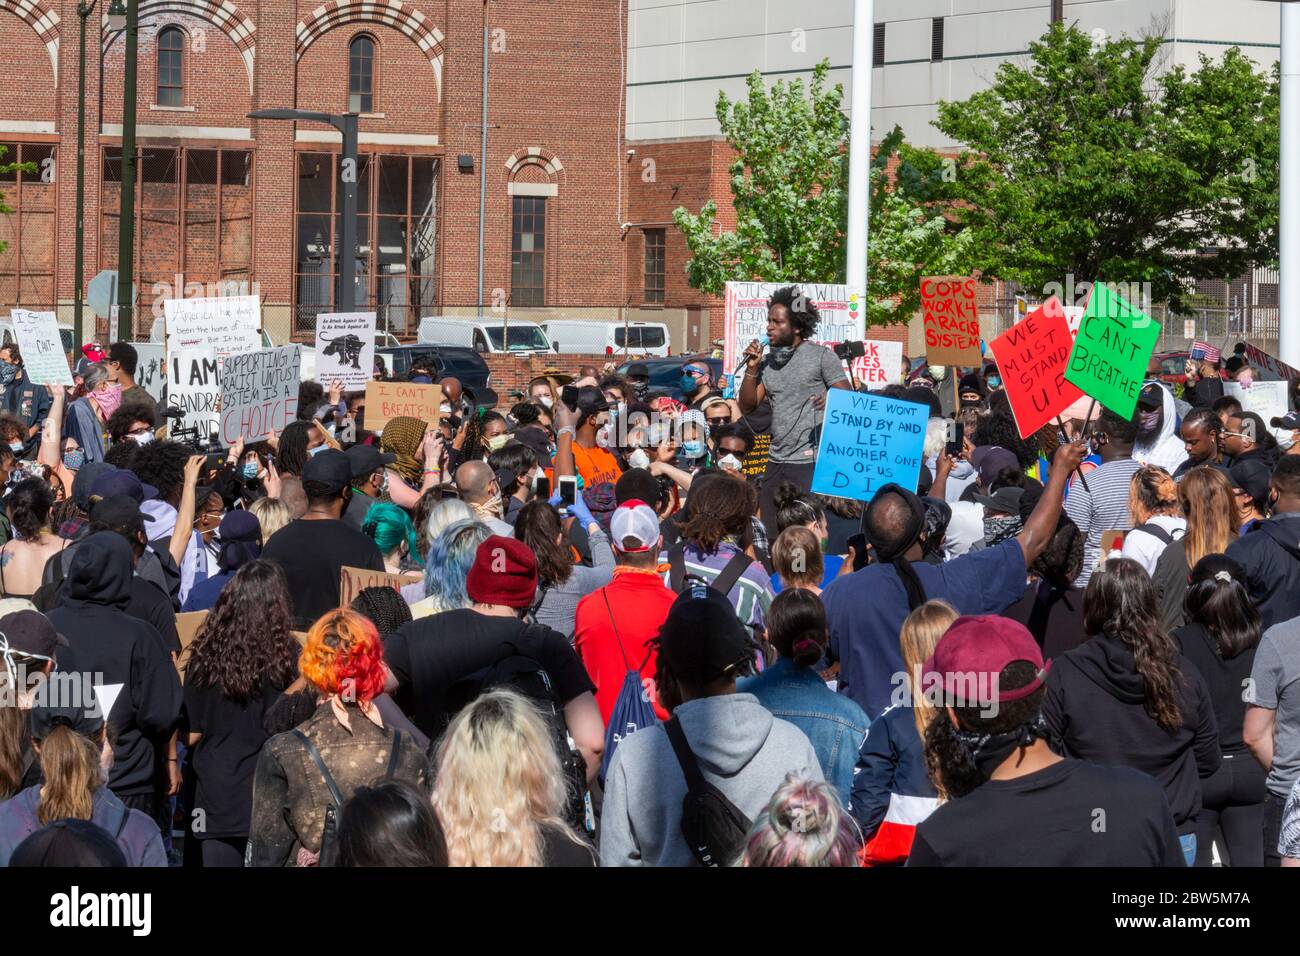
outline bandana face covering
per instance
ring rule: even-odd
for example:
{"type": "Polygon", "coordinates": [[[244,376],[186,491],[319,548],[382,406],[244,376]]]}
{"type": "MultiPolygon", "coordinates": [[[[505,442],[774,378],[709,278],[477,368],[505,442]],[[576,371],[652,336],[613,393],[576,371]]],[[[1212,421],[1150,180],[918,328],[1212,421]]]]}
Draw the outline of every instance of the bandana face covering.
{"type": "Polygon", "coordinates": [[[1149,433],[1153,432],[1159,427],[1161,414],[1161,410],[1140,411],[1140,429],[1144,432],[1149,433]]]}
{"type": "Polygon", "coordinates": [[[1019,533],[1022,528],[1022,523],[1020,517],[1016,515],[997,515],[995,516],[986,516],[984,520],[985,542],[987,547],[991,547],[1019,533]]]}
{"type": "Polygon", "coordinates": [[[105,420],[111,417],[114,412],[120,407],[122,400],[122,389],[120,385],[110,384],[106,389],[91,393],[105,420]]]}
{"type": "Polygon", "coordinates": [[[1006,733],[996,734],[984,734],[974,731],[954,729],[955,738],[967,751],[976,767],[982,782],[990,779],[994,771],[1018,748],[1031,746],[1037,738],[1048,739],[1046,722],[1041,713],[1034,720],[1006,733]]]}

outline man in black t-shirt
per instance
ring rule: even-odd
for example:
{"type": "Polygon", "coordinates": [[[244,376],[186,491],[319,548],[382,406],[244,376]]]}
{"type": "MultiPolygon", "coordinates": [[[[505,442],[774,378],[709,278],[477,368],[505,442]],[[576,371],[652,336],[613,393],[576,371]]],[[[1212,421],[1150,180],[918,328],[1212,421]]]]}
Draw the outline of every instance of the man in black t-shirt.
{"type": "Polygon", "coordinates": [[[261,557],[280,565],[287,578],[295,629],[306,630],[323,614],[339,606],[341,569],[346,566],[382,572],[385,568],[382,556],[374,540],[344,523],[341,519],[351,495],[352,466],[342,451],[327,449],[309,459],[302,471],[302,485],[308,504],[306,513],[277,532],[265,543],[261,557]]]}
{"type": "Polygon", "coordinates": [[[547,674],[556,702],[562,706],[566,728],[586,761],[589,779],[599,770],[604,743],[604,729],[591,680],[567,638],[550,628],[524,622],[521,614],[533,604],[537,586],[537,566],[534,554],[519,540],[492,535],[480,545],[466,581],[467,595],[474,603],[472,608],[448,611],[403,625],[386,639],[384,656],[390,672],[387,688],[418,728],[432,739],[440,736],[462,701],[452,701],[452,688],[514,653],[537,662],[547,674]]]}
{"type": "Polygon", "coordinates": [[[950,799],[917,826],[908,866],[1185,866],[1184,858],[1169,807],[1158,781],[1133,769],[1100,766],[1057,756],[1046,743],[1047,729],[1040,712],[1047,670],[1038,645],[1024,626],[1001,616],[960,617],[941,638],[921,680],[922,694],[939,710],[924,734],[927,757],[937,758],[940,788],[950,799]]]}

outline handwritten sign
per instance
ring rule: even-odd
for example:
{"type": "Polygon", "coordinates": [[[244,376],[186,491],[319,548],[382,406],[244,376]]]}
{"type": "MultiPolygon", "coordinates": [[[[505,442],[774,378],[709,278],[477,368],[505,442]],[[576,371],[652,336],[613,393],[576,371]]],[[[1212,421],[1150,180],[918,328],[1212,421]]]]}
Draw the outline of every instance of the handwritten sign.
{"type": "Polygon", "coordinates": [[[379,433],[390,420],[399,417],[415,417],[434,425],[440,421],[441,389],[436,385],[370,381],[366,385],[365,423],[367,428],[379,433]]]}
{"type": "MultiPolygon", "coordinates": [[[[724,301],[724,367],[729,371],[735,368],[745,347],[753,340],[763,338],[767,335],[768,302],[773,293],[792,283],[726,282],[724,301]]],[[[847,285],[818,283],[793,283],[817,309],[820,317],[813,341],[830,347],[844,341],[859,341],[865,337],[865,314],[861,296],[847,285]]],[[[864,365],[861,360],[855,360],[854,373],[859,379],[863,378],[864,365]]]]}
{"type": "Polygon", "coordinates": [[[399,592],[403,586],[422,581],[423,575],[416,573],[396,574],[344,566],[341,568],[340,591],[340,607],[348,607],[359,593],[369,587],[387,587],[399,592]]]}
{"type": "Polygon", "coordinates": [[[170,299],[164,301],[166,340],[168,351],[201,348],[212,348],[219,360],[233,354],[258,350],[261,346],[260,296],[223,296],[202,298],[170,299]]]}
{"type": "Polygon", "coordinates": [[[136,349],[138,361],[135,379],[137,385],[142,386],[157,403],[162,402],[163,390],[166,381],[165,350],[164,344],[138,342],[131,345],[136,349]]]}
{"type": "MultiPolygon", "coordinates": [[[[1261,417],[1266,426],[1271,427],[1271,422],[1274,417],[1285,417],[1289,412],[1288,385],[1286,381],[1257,381],[1247,386],[1237,382],[1224,382],[1224,395],[1235,398],[1240,402],[1243,412],[1253,412],[1261,417]]],[[[1285,437],[1289,435],[1289,430],[1279,428],[1271,430],[1276,437],[1285,437]]]]}
{"type": "Polygon", "coordinates": [[[72,386],[73,379],[59,332],[55,312],[35,312],[22,309],[11,309],[11,316],[15,337],[23,358],[24,374],[31,383],[38,385],[72,386]]]}
{"type": "Polygon", "coordinates": [[[977,280],[973,277],[953,276],[922,277],[920,286],[927,360],[930,365],[957,366],[977,366],[981,365],[980,334],[976,295],[977,280]]]}
{"type": "Polygon", "coordinates": [[[1252,345],[1247,344],[1245,351],[1245,356],[1249,363],[1260,368],[1268,370],[1283,379],[1295,379],[1300,378],[1300,371],[1252,345]]]}
{"type": "Polygon", "coordinates": [[[1066,381],[1064,375],[1072,345],[1068,321],[1059,299],[1053,297],[989,344],[1000,373],[1021,437],[1026,439],[1056,417],[1083,394],[1079,389],[1066,381]]]}
{"type": "Polygon", "coordinates": [[[361,390],[371,380],[374,366],[376,312],[356,312],[352,313],[326,313],[316,316],[315,378],[326,387],[336,380],[341,381],[345,390],[361,390]]]}
{"type": "Polygon", "coordinates": [[[217,406],[221,394],[219,364],[213,350],[200,348],[172,351],[169,357],[169,384],[167,398],[168,407],[181,410],[184,414],[179,424],[186,429],[197,427],[200,438],[205,440],[217,429],[219,418],[217,406]]]}
{"type": "Polygon", "coordinates": [[[1094,283],[1065,372],[1066,380],[1122,418],[1130,419],[1133,415],[1149,361],[1160,333],[1160,325],[1102,283],[1094,283]]]}
{"type": "Polygon", "coordinates": [[[902,344],[898,342],[867,340],[864,343],[865,355],[854,363],[855,374],[861,384],[871,391],[897,382],[901,378],[902,344]],[[859,364],[864,371],[858,373],[859,364]]]}
{"type": "Polygon", "coordinates": [[[221,388],[220,437],[223,445],[229,446],[241,438],[255,440],[273,432],[278,434],[296,417],[298,401],[301,349],[297,344],[274,349],[262,350],[229,356],[222,361],[221,388]]]}
{"type": "Polygon", "coordinates": [[[811,488],[817,494],[868,501],[886,484],[895,483],[911,491],[916,491],[923,455],[923,449],[930,409],[927,405],[836,389],[828,392],[819,448],[811,488]]]}

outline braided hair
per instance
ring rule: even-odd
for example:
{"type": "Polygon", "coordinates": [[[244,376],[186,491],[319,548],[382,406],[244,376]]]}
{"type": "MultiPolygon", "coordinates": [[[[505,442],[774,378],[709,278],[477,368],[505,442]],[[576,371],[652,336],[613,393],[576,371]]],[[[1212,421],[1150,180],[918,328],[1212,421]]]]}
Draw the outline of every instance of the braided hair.
{"type": "Polygon", "coordinates": [[[350,605],[351,609],[369,619],[375,626],[381,638],[385,638],[399,628],[413,619],[410,608],[397,590],[382,586],[371,586],[359,592],[350,605]]]}

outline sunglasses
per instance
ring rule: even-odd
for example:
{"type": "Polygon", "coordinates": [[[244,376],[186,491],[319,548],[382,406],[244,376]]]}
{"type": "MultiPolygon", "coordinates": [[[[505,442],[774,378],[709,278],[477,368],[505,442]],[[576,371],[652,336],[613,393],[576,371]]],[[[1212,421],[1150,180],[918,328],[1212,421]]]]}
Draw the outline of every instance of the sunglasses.
{"type": "Polygon", "coordinates": [[[730,417],[722,417],[720,418],[708,418],[707,421],[711,426],[716,426],[730,423],[730,417]]]}

